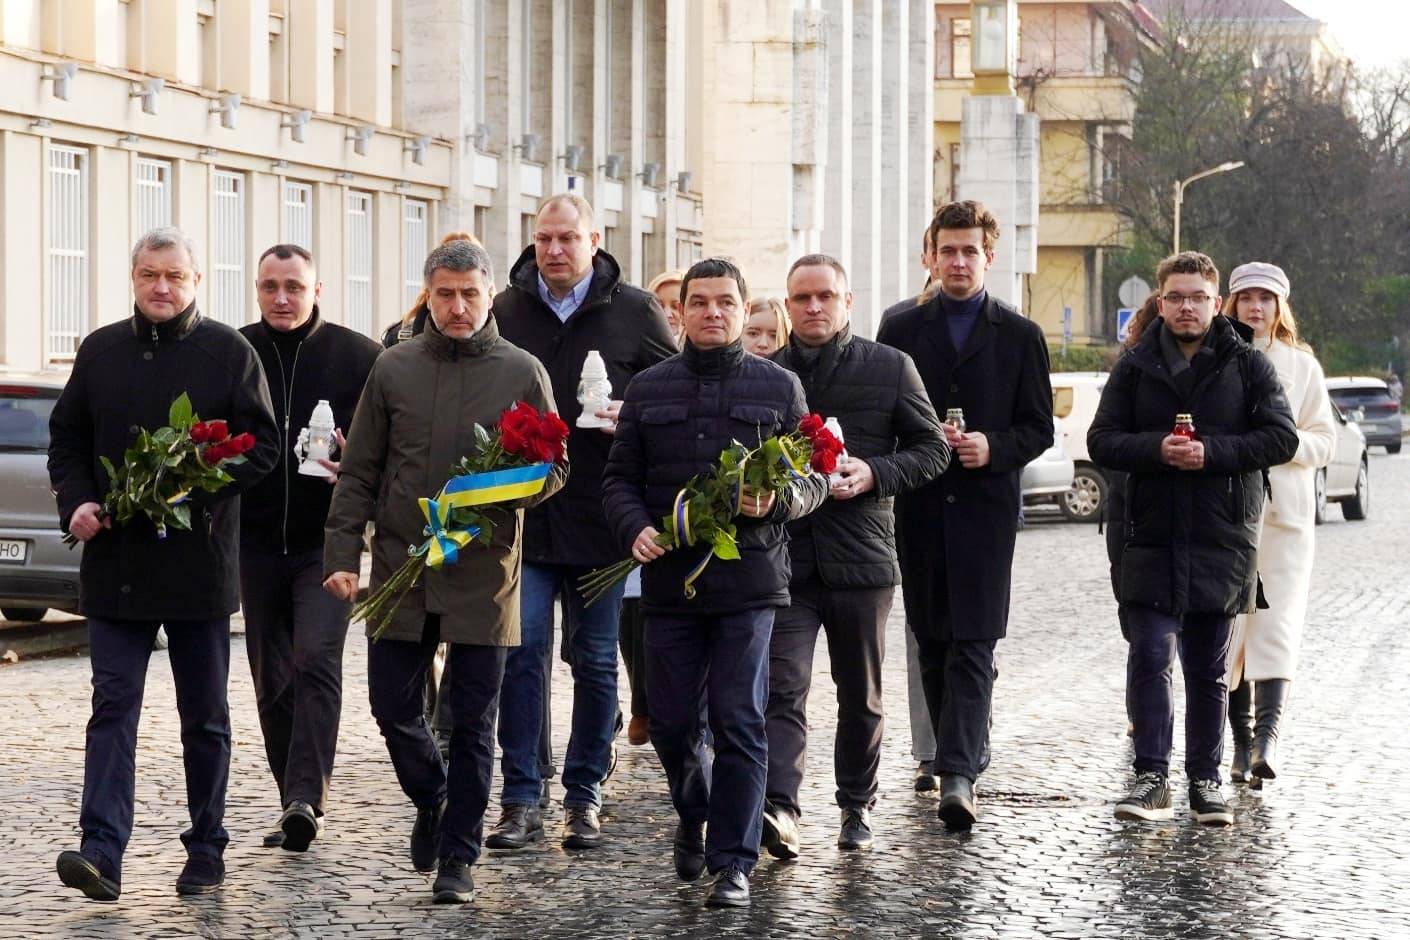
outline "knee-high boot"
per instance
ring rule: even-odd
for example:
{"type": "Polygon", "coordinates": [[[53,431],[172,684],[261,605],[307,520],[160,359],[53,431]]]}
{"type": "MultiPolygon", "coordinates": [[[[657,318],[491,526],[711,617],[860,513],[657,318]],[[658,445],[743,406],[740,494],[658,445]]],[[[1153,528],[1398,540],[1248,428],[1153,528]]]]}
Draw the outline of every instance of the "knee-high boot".
{"type": "Polygon", "coordinates": [[[1245,678],[1241,684],[1229,693],[1228,719],[1233,738],[1233,752],[1229,774],[1232,783],[1249,783],[1254,736],[1253,683],[1245,678]]]}
{"type": "Polygon", "coordinates": [[[1267,780],[1276,779],[1277,747],[1280,721],[1289,695],[1291,681],[1287,679],[1258,680],[1254,693],[1255,719],[1253,754],[1251,772],[1254,777],[1267,780]]]}

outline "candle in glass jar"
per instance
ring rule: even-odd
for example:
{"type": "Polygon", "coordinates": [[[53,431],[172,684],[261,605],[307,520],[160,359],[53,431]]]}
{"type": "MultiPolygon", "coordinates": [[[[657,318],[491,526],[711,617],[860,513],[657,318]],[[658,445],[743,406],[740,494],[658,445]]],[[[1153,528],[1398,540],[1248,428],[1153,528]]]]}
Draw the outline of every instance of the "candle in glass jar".
{"type": "Polygon", "coordinates": [[[1180,437],[1191,441],[1195,441],[1199,439],[1193,420],[1192,415],[1188,413],[1181,413],[1176,416],[1175,424],[1172,432],[1173,436],[1180,437]]]}
{"type": "Polygon", "coordinates": [[[966,427],[963,410],[962,408],[949,408],[946,412],[945,423],[955,428],[958,432],[963,433],[966,427]]]}

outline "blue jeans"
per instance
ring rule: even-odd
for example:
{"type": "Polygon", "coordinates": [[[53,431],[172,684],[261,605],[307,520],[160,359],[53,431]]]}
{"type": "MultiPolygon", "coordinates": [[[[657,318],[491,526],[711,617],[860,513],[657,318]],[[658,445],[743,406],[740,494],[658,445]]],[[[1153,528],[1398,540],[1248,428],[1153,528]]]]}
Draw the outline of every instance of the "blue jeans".
{"type": "MultiPolygon", "coordinates": [[[[120,881],[122,857],[133,829],[137,734],[148,664],[160,621],[88,620],[93,691],[92,713],[87,726],[84,787],[80,815],[83,854],[120,881]]],[[[180,836],[189,853],[220,857],[229,839],[223,823],[230,756],[230,731],[227,690],[230,649],[229,617],[206,620],[166,621],[170,661],[180,722],[187,798],[192,826],[180,836]]]]}
{"type": "Polygon", "coordinates": [[[617,680],[619,615],[624,586],[618,585],[590,607],[585,607],[576,582],[589,568],[524,563],[521,573],[521,645],[511,650],[505,669],[498,734],[502,755],[502,805],[526,805],[538,802],[542,787],[539,752],[545,690],[550,679],[547,655],[553,644],[553,603],[562,600],[565,621],[574,624],[569,634],[570,660],[574,681],[571,731],[563,767],[564,806],[601,807],[601,782],[609,768],[612,742],[618,715],[617,680]]]}
{"type": "Polygon", "coordinates": [[[775,610],[767,608],[722,615],[679,616],[647,614],[645,630],[649,729],[651,739],[665,771],[674,808],[684,824],[706,823],[706,862],[711,874],[732,866],[748,875],[757,863],[766,783],[767,757],[765,713],[769,683],[769,651],[775,610]],[[708,723],[714,739],[714,762],[709,761],[701,715],[701,698],[708,698],[708,723]]]}
{"type": "Polygon", "coordinates": [[[1174,722],[1173,669],[1178,651],[1185,682],[1185,769],[1188,780],[1219,780],[1227,705],[1226,664],[1233,618],[1222,614],[1187,614],[1177,617],[1145,607],[1132,605],[1124,607],[1129,637],[1127,702],[1134,728],[1135,772],[1155,772],[1168,776],[1174,722]]]}

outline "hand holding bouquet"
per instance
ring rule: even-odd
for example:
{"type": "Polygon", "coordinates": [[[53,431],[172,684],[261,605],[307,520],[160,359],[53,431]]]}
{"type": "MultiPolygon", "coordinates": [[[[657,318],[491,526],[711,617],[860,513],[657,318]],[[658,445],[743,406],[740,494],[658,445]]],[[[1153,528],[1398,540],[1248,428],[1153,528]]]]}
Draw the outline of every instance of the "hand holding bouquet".
{"type": "MultiPolygon", "coordinates": [[[[234,481],[225,468],[245,462],[244,454],[256,444],[253,435],[247,433],[231,436],[225,420],[199,421],[188,396],[183,392],[169,408],[168,424],[154,431],[140,430],[136,443],[126,449],[121,467],[115,467],[105,455],[99,458],[112,483],[100,509],[100,515],[122,525],[143,514],[153,523],[158,540],[167,538],[168,528],[191,530],[190,492],[197,490],[213,493],[234,481]]],[[[71,549],[79,541],[71,532],[64,539],[71,549]]]]}
{"type": "Polygon", "coordinates": [[[451,470],[452,476],[434,497],[417,500],[427,523],[422,533],[428,537],[420,546],[408,546],[408,560],[375,591],[352,609],[351,620],[363,619],[373,626],[373,638],[381,636],[404,597],[415,587],[426,567],[437,568],[457,562],[460,550],[473,542],[490,545],[498,515],[513,510],[512,502],[536,495],[542,490],[552,465],[562,459],[569,429],[556,413],[540,411],[522,400],[503,413],[493,432],[475,424],[476,454],[462,458],[451,470]]]}
{"type": "MultiPolygon", "coordinates": [[[[808,476],[811,472],[832,473],[844,446],[815,413],[803,416],[796,430],[769,438],[752,450],[735,441],[721,453],[717,464],[709,473],[692,478],[676,496],[671,514],[663,519],[662,527],[654,542],[666,550],[708,544],[709,550],[687,575],[682,587],[687,599],[695,597],[695,583],[713,558],[738,561],[737,529],[733,521],[740,513],[747,495],[753,498],[755,506],[765,507],[757,515],[765,515],[775,499],[793,480],[808,476]]],[[[590,606],[644,562],[631,558],[589,573],[579,580],[579,588],[590,606]]]]}

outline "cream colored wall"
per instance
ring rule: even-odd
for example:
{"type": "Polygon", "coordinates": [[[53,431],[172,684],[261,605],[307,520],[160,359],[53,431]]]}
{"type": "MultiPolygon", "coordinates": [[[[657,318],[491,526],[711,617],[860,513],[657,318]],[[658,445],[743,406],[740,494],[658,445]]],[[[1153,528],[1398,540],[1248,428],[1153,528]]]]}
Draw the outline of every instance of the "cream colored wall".
{"type": "Polygon", "coordinates": [[[1086,126],[1077,122],[1055,122],[1044,120],[1040,127],[1041,160],[1040,165],[1040,203],[1045,204],[1061,204],[1084,203],[1089,201],[1091,172],[1091,149],[1085,138],[1086,126]]]}
{"type": "Polygon", "coordinates": [[[42,174],[42,142],[37,136],[0,130],[0,202],[3,206],[4,223],[0,230],[0,319],[0,360],[22,370],[33,371],[41,367],[40,355],[43,347],[42,291],[47,273],[39,228],[43,215],[42,188],[33,184],[42,174]]]}
{"type": "Polygon", "coordinates": [[[1080,339],[1083,326],[1087,321],[1087,300],[1085,248],[1054,248],[1039,246],[1038,270],[1030,279],[1030,308],[1026,313],[1043,328],[1050,340],[1059,341],[1062,335],[1062,312],[1065,305],[1073,309],[1074,339],[1080,339]]]}

